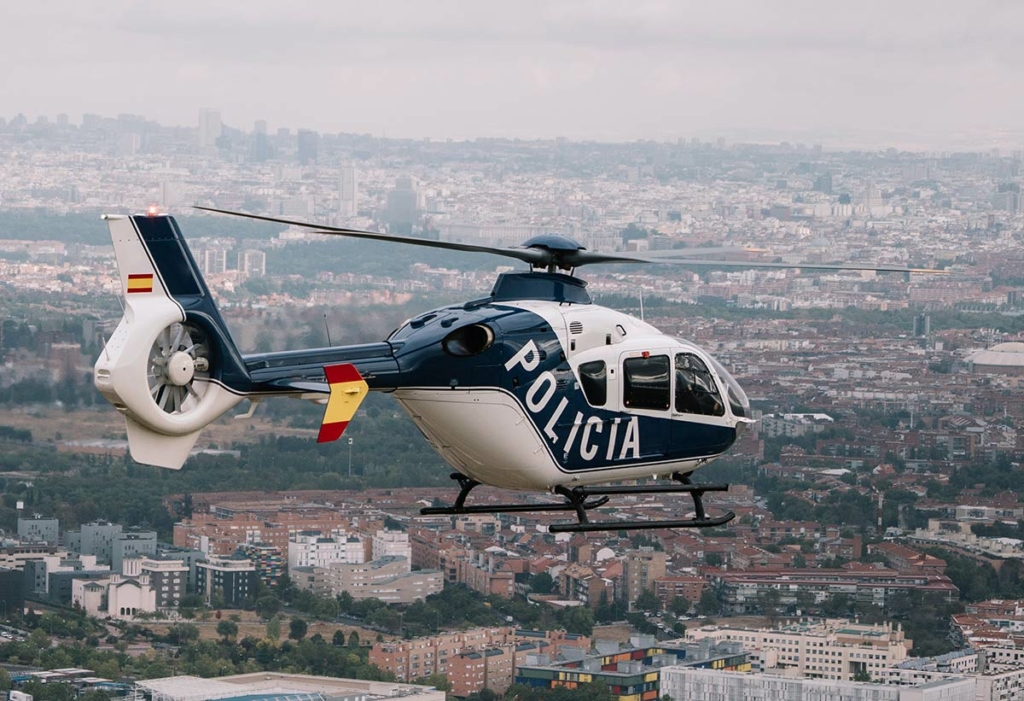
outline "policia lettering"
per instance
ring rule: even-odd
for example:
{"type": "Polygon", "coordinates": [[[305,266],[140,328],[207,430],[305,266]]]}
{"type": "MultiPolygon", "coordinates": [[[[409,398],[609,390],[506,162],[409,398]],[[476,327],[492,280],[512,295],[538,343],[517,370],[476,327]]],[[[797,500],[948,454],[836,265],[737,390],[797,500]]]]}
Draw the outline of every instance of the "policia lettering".
{"type": "MultiPolygon", "coordinates": [[[[597,416],[589,416],[584,421],[584,413],[577,411],[561,452],[567,457],[576,446],[580,456],[586,462],[592,461],[599,455],[601,447],[605,448],[603,457],[605,461],[636,459],[640,458],[639,418],[605,420],[597,416]],[[621,440],[619,443],[620,424],[624,424],[621,440]],[[606,424],[610,430],[604,436],[606,424]],[[602,446],[602,437],[608,441],[602,446]],[[578,435],[580,440],[577,446],[576,440],[578,435]]],[[[557,382],[553,373],[547,370],[542,372],[530,383],[525,396],[526,407],[535,418],[542,413],[555,397],[557,390],[557,382]]],[[[517,365],[527,372],[534,372],[540,364],[540,355],[533,340],[529,340],[516,354],[505,363],[505,370],[511,372],[517,365]]],[[[550,442],[557,445],[561,437],[556,433],[555,428],[569,404],[569,398],[562,394],[554,411],[545,424],[543,432],[550,442]]]]}

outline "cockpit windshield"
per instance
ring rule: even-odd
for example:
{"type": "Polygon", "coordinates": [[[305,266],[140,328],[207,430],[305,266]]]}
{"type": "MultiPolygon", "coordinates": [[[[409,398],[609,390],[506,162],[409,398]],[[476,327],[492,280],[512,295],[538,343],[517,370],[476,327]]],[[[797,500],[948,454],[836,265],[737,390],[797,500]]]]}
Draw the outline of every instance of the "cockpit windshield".
{"type": "Polygon", "coordinates": [[[737,417],[748,417],[750,414],[750,405],[748,397],[735,379],[716,359],[709,355],[708,357],[713,367],[726,386],[728,400],[732,414],[737,417]]]}

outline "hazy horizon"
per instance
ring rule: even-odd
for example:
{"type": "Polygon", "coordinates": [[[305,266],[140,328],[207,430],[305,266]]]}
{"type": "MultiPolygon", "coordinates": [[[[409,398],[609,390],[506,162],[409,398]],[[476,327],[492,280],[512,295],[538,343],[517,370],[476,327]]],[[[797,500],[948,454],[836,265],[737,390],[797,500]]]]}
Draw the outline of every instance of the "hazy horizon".
{"type": "Polygon", "coordinates": [[[273,130],[283,127],[406,138],[553,138],[608,141],[685,139],[820,143],[831,149],[896,147],[912,150],[1024,148],[1024,96],[1018,88],[1024,56],[1024,5],[996,0],[981,2],[861,2],[853,8],[799,0],[769,4],[737,0],[708,6],[697,2],[640,1],[627,7],[611,2],[524,2],[501,7],[459,0],[429,4],[399,2],[376,4],[295,2],[286,7],[266,1],[153,5],[123,0],[10,5],[0,32],[8,57],[0,116],[39,116],[133,113],[164,124],[196,126],[200,108],[220,109],[224,124],[247,130],[260,118],[273,130]]]}

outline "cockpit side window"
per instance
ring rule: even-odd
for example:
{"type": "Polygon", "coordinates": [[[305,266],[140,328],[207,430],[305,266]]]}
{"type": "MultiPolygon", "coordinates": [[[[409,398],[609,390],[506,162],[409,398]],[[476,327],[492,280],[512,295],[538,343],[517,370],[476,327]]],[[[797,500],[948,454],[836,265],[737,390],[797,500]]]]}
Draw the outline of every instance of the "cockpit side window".
{"type": "Polygon", "coordinates": [[[667,410],[670,405],[670,360],[668,356],[651,356],[647,357],[627,358],[623,363],[624,386],[623,393],[625,407],[636,409],[667,410]]]}
{"type": "Polygon", "coordinates": [[[588,403],[593,406],[605,406],[607,398],[607,369],[606,364],[602,359],[581,364],[578,369],[581,386],[588,403]]]}
{"type": "Polygon", "coordinates": [[[680,353],[675,356],[676,385],[675,394],[675,408],[677,412],[710,416],[724,416],[724,404],[714,379],[704,362],[695,355],[688,353],[680,353]]]}

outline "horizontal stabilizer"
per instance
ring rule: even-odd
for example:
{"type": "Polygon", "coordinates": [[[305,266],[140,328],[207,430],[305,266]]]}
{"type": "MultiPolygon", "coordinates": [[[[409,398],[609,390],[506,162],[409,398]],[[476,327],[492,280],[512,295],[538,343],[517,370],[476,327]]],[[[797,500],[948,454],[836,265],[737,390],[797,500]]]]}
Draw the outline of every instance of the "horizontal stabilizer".
{"type": "Polygon", "coordinates": [[[368,385],[353,364],[347,363],[324,367],[325,375],[330,388],[330,393],[317,441],[321,443],[337,440],[342,434],[369,390],[368,385]]]}

